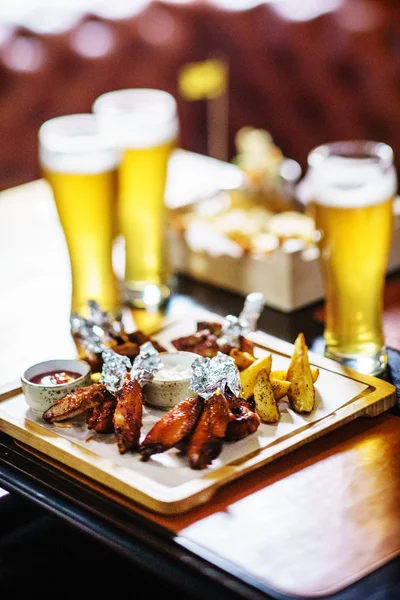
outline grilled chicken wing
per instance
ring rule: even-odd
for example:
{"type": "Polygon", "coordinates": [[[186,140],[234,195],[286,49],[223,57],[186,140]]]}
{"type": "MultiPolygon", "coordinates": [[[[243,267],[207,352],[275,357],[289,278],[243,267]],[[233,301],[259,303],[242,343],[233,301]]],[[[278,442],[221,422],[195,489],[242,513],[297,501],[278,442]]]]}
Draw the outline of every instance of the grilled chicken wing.
{"type": "Polygon", "coordinates": [[[137,380],[132,380],[129,375],[126,375],[122,385],[116,394],[117,398],[117,403],[113,417],[113,421],[114,431],[116,435],[118,448],[121,455],[130,450],[135,450],[138,448],[142,423],[143,399],[142,390],[137,380]]]}
{"type": "Polygon", "coordinates": [[[222,394],[215,394],[204,402],[203,410],[192,435],[187,450],[188,457],[190,468],[199,470],[203,469],[215,459],[220,454],[228,423],[232,417],[227,400],[222,394]]]}
{"type": "MultiPolygon", "coordinates": [[[[211,358],[217,355],[219,351],[225,354],[229,354],[233,347],[229,344],[224,344],[218,343],[218,339],[223,335],[222,324],[213,322],[199,321],[197,324],[197,329],[195,333],[175,339],[171,342],[177,350],[189,351],[198,354],[202,356],[211,358]]],[[[248,353],[254,355],[254,343],[243,336],[240,336],[240,350],[248,353]]]]}
{"type": "Polygon", "coordinates": [[[192,335],[182,337],[176,339],[171,342],[177,350],[182,350],[192,352],[202,356],[211,358],[217,355],[217,354],[220,349],[218,345],[216,335],[212,334],[210,330],[206,329],[207,330],[198,331],[192,335]]]}
{"type": "Polygon", "coordinates": [[[164,452],[169,449],[175,447],[188,437],[194,428],[201,412],[203,402],[199,397],[183,399],[176,406],[172,408],[158,421],[154,425],[147,434],[140,446],[139,451],[141,455],[141,460],[146,461],[154,454],[164,452]]]}
{"type": "Polygon", "coordinates": [[[42,418],[49,423],[58,422],[78,415],[102,403],[108,392],[105,386],[99,383],[96,383],[89,386],[80,388],[55,402],[50,408],[43,413],[42,418]]]}
{"type": "Polygon", "coordinates": [[[155,340],[153,340],[150,336],[139,330],[126,335],[129,341],[137,344],[140,346],[145,343],[150,341],[155,349],[159,352],[165,352],[167,348],[165,348],[155,340]]]}
{"type": "Polygon", "coordinates": [[[197,323],[197,331],[202,331],[206,329],[207,329],[213,334],[217,335],[217,336],[221,334],[222,328],[222,323],[215,322],[199,321],[197,323]]]}
{"type": "Polygon", "coordinates": [[[261,422],[260,418],[256,413],[252,404],[244,399],[238,398],[232,395],[228,400],[230,410],[234,418],[230,420],[227,426],[225,438],[228,441],[235,441],[246,437],[257,430],[261,422]]]}
{"type": "Polygon", "coordinates": [[[87,422],[88,429],[92,429],[98,433],[113,433],[114,429],[113,418],[117,402],[117,398],[112,393],[108,392],[103,401],[103,402],[97,405],[88,411],[87,422]]]}

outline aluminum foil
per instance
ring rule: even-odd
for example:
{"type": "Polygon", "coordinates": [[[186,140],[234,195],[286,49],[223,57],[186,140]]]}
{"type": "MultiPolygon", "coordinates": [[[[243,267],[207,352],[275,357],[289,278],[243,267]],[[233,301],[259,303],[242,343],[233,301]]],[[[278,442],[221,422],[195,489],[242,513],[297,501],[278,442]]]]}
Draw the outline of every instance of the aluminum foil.
{"type": "Polygon", "coordinates": [[[93,352],[94,353],[99,354],[107,348],[103,337],[100,337],[99,332],[94,329],[93,324],[88,320],[83,318],[76,314],[71,315],[71,332],[74,338],[78,339],[83,348],[89,353],[93,352]]]}
{"type": "Polygon", "coordinates": [[[119,335],[123,332],[123,328],[122,321],[116,318],[112,315],[102,310],[97,302],[93,300],[89,300],[88,304],[90,311],[91,317],[91,321],[95,327],[99,327],[104,334],[110,338],[114,338],[119,335]]]}
{"type": "Polygon", "coordinates": [[[219,352],[214,358],[199,357],[192,363],[192,375],[190,389],[201,397],[207,399],[219,391],[224,395],[227,386],[232,393],[238,396],[242,388],[240,380],[240,375],[235,363],[234,359],[225,354],[219,352]]]}
{"type": "Polygon", "coordinates": [[[265,296],[261,293],[255,292],[248,295],[245,300],[244,306],[239,316],[239,320],[244,334],[256,330],[257,323],[261,313],[264,307],[265,301],[265,296]]]}
{"type": "Polygon", "coordinates": [[[89,352],[99,354],[108,347],[109,343],[123,331],[123,327],[122,323],[106,312],[101,310],[99,304],[93,300],[89,300],[88,304],[90,312],[90,318],[83,317],[76,313],[72,313],[70,321],[72,335],[79,340],[83,347],[89,352]]]}
{"type": "Polygon", "coordinates": [[[128,357],[120,355],[107,347],[102,353],[103,364],[100,379],[100,383],[103,383],[110,392],[116,393],[120,387],[126,374],[131,371],[131,362],[128,357]]]}
{"type": "Polygon", "coordinates": [[[131,372],[131,377],[137,380],[142,387],[147,383],[152,380],[156,372],[163,367],[163,362],[158,352],[154,347],[151,342],[146,342],[140,346],[140,353],[134,360],[131,372]]]}
{"type": "Polygon", "coordinates": [[[264,307],[265,299],[264,294],[255,292],[248,295],[246,298],[242,311],[238,317],[231,315],[226,315],[222,328],[222,334],[217,340],[220,347],[227,345],[239,348],[240,346],[240,337],[245,335],[251,331],[255,331],[259,317],[264,307]]]}

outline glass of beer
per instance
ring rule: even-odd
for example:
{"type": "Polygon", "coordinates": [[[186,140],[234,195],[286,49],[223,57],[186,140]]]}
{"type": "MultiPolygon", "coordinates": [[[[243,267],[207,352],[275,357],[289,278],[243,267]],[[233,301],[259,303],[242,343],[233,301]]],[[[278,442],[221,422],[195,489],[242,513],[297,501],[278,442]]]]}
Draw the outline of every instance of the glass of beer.
{"type": "Polygon", "coordinates": [[[173,96],[164,91],[155,89],[125,89],[107,93],[99,97],[94,103],[93,110],[98,117],[103,130],[120,149],[121,157],[118,175],[119,188],[118,199],[118,225],[125,249],[125,261],[122,291],[122,301],[136,308],[162,306],[170,296],[174,283],[174,278],[169,265],[166,241],[166,215],[165,192],[169,159],[178,142],[179,126],[176,101],[173,96]]]}
{"type": "Polygon", "coordinates": [[[88,300],[96,300],[103,311],[107,311],[118,319],[121,313],[117,281],[114,273],[112,259],[113,240],[116,226],[115,221],[116,204],[118,151],[112,146],[99,129],[95,115],[89,113],[62,116],[47,121],[39,128],[39,158],[43,175],[51,187],[59,217],[64,233],[70,260],[72,284],[71,313],[77,313],[82,316],[90,316],[88,300]]]}
{"type": "Polygon", "coordinates": [[[311,213],[315,220],[318,235],[325,294],[325,326],[324,335],[326,356],[362,373],[376,375],[385,371],[387,364],[383,327],[383,297],[387,264],[392,241],[393,221],[393,201],[398,188],[392,150],[387,144],[369,141],[339,141],[317,147],[308,156],[309,175],[311,187],[311,213]]]}

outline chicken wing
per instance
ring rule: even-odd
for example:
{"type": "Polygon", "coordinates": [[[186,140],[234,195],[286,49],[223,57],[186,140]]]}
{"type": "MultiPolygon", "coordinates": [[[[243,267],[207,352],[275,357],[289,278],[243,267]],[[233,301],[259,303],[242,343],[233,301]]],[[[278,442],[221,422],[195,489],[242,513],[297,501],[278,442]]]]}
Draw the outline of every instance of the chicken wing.
{"type": "Polygon", "coordinates": [[[113,417],[113,421],[114,431],[116,435],[118,448],[121,455],[130,450],[135,450],[138,448],[142,423],[143,400],[142,390],[137,380],[132,380],[129,375],[126,375],[121,387],[116,394],[117,398],[117,403],[113,417]]]}
{"type": "Polygon", "coordinates": [[[98,433],[113,433],[114,429],[113,418],[117,402],[117,398],[112,393],[108,392],[103,401],[103,402],[97,405],[88,411],[87,422],[88,429],[92,429],[98,433]]]}
{"type": "Polygon", "coordinates": [[[165,352],[166,348],[164,347],[158,342],[150,337],[150,336],[139,330],[126,335],[129,341],[137,344],[140,346],[145,343],[150,341],[155,349],[159,352],[165,352]]]}
{"type": "Polygon", "coordinates": [[[192,435],[187,450],[188,457],[190,468],[199,470],[203,469],[215,459],[220,454],[228,423],[232,417],[226,398],[221,394],[215,394],[204,402],[203,410],[192,435]]]}
{"type": "Polygon", "coordinates": [[[253,406],[251,403],[232,395],[228,400],[230,410],[234,418],[230,420],[227,426],[225,438],[228,441],[235,441],[246,437],[257,430],[261,422],[260,418],[255,411],[253,406]]]}
{"type": "Polygon", "coordinates": [[[52,406],[43,413],[42,418],[46,421],[50,423],[58,422],[70,418],[74,417],[102,403],[108,392],[105,386],[99,383],[95,383],[89,386],[80,388],[55,402],[52,406]]]}
{"type": "MultiPolygon", "coordinates": [[[[219,352],[229,354],[233,347],[228,343],[223,344],[220,339],[223,334],[222,324],[211,322],[199,321],[197,324],[197,329],[195,333],[175,339],[171,342],[177,350],[189,351],[205,357],[213,358],[219,352]]],[[[241,351],[249,353],[252,357],[254,354],[254,343],[241,335],[239,341],[241,351]]]]}
{"type": "Polygon", "coordinates": [[[201,331],[207,329],[213,334],[217,335],[217,336],[221,334],[222,330],[222,323],[215,322],[199,321],[197,323],[197,331],[201,331]]]}
{"type": "Polygon", "coordinates": [[[201,412],[203,401],[197,396],[194,398],[188,398],[181,401],[174,407],[172,408],[158,421],[154,425],[147,434],[140,446],[139,451],[141,455],[141,461],[147,461],[154,454],[164,452],[169,449],[175,447],[188,437],[194,428],[201,412]]]}
{"type": "Polygon", "coordinates": [[[177,350],[182,350],[192,352],[202,356],[211,358],[217,355],[218,351],[220,351],[217,341],[217,337],[208,330],[199,331],[191,335],[175,339],[171,342],[177,350]]]}

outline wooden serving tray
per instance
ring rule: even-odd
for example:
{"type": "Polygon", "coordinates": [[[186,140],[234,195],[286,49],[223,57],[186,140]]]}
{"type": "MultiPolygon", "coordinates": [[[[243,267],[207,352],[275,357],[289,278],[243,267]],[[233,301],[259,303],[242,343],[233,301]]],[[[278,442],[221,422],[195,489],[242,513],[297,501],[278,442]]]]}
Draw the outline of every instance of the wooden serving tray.
{"type": "MultiPolygon", "coordinates": [[[[395,405],[395,387],[388,382],[347,369],[328,359],[309,352],[310,362],[320,368],[320,375],[315,385],[317,393],[316,410],[307,417],[296,415],[283,405],[279,425],[261,425],[258,431],[242,440],[225,444],[220,456],[204,471],[191,470],[183,458],[174,450],[155,456],[147,463],[142,463],[137,454],[119,455],[113,436],[101,436],[88,437],[83,428],[64,429],[47,424],[30,413],[20,388],[0,391],[0,429],[17,440],[117,493],[157,513],[168,515],[183,513],[210,500],[221,486],[246,474],[361,416],[374,417],[395,405]]],[[[256,344],[256,355],[261,356],[269,352],[273,354],[273,370],[286,368],[293,350],[293,345],[260,331],[250,335],[256,344]]],[[[170,323],[153,337],[171,349],[170,340],[193,332],[197,319],[220,321],[221,317],[203,310],[197,309],[181,320],[170,323]]],[[[145,406],[142,431],[143,436],[151,425],[165,413],[145,406]]]]}

